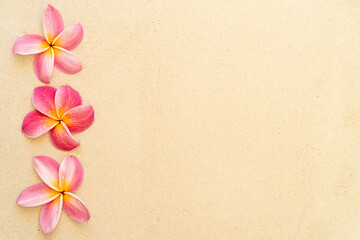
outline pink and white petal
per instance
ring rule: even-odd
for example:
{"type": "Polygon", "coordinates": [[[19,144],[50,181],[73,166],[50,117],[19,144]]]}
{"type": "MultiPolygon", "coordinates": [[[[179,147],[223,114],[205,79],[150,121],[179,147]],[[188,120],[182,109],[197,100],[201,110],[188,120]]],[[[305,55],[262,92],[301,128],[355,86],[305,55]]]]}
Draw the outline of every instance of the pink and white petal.
{"type": "Polygon", "coordinates": [[[49,45],[46,40],[43,36],[35,35],[26,35],[17,39],[14,44],[12,49],[13,53],[15,53],[23,55],[35,54],[40,53],[48,49],[49,45]]]}
{"type": "Polygon", "coordinates": [[[65,124],[61,123],[62,124],[58,124],[55,128],[51,129],[50,134],[50,138],[53,145],[60,150],[65,151],[70,151],[79,146],[79,142],[74,139],[70,132],[67,128],[65,124]]]}
{"type": "Polygon", "coordinates": [[[63,114],[69,110],[82,104],[82,100],[80,94],[69,86],[62,86],[58,88],[58,89],[55,96],[55,104],[57,113],[60,118],[64,115],[63,114]]]}
{"type": "Polygon", "coordinates": [[[29,187],[22,191],[17,200],[16,203],[22,206],[27,207],[39,206],[40,205],[45,204],[51,201],[57,197],[60,193],[48,187],[46,184],[42,183],[38,183],[29,187]]]}
{"type": "Polygon", "coordinates": [[[43,18],[44,35],[47,40],[50,45],[56,37],[64,30],[64,25],[62,17],[58,10],[53,7],[49,4],[47,8],[45,11],[43,18]]]}
{"type": "Polygon", "coordinates": [[[54,65],[54,55],[53,48],[49,48],[49,49],[43,52],[36,55],[35,54],[34,63],[34,72],[38,79],[44,83],[48,83],[50,82],[50,78],[52,74],[54,65]]]}
{"type": "Polygon", "coordinates": [[[73,54],[65,49],[58,47],[54,47],[54,53],[55,57],[54,61],[54,66],[60,71],[66,74],[74,74],[82,70],[82,65],[80,60],[73,54]]]}
{"type": "Polygon", "coordinates": [[[61,210],[63,205],[63,196],[64,195],[60,194],[61,195],[52,201],[44,205],[41,211],[40,216],[40,224],[43,231],[46,234],[50,233],[56,226],[59,220],[61,214],[61,210]]]}
{"type": "Polygon", "coordinates": [[[32,110],[34,111],[29,112],[24,118],[22,125],[22,133],[26,135],[27,137],[31,138],[35,138],[40,136],[47,132],[56,126],[59,122],[51,118],[50,118],[36,110],[32,110]]]}
{"type": "Polygon", "coordinates": [[[80,105],[67,111],[62,118],[62,120],[66,125],[72,134],[73,133],[78,133],[83,131],[90,127],[94,121],[94,110],[92,106],[88,105],[80,105]]]}
{"type": "Polygon", "coordinates": [[[66,213],[74,220],[78,222],[85,222],[89,220],[90,218],[90,214],[86,206],[80,198],[73,194],[68,192],[65,192],[63,196],[64,200],[63,203],[63,207],[66,213]]]}
{"type": "Polygon", "coordinates": [[[74,192],[81,184],[83,180],[83,168],[80,162],[76,157],[72,156],[67,156],[62,162],[60,166],[59,173],[59,182],[61,190],[67,192],[74,192]]]}
{"type": "Polygon", "coordinates": [[[46,184],[51,188],[57,191],[60,191],[59,180],[59,169],[60,165],[58,162],[51,158],[46,156],[34,156],[33,161],[34,167],[40,177],[44,182],[46,184]]]}
{"type": "Polygon", "coordinates": [[[32,101],[34,106],[37,110],[51,118],[56,119],[58,119],[55,106],[55,100],[56,88],[48,86],[42,86],[40,87],[36,87],[34,90],[33,96],[32,97],[32,101]]]}
{"type": "Polygon", "coordinates": [[[70,51],[76,48],[81,42],[83,38],[83,28],[82,26],[79,22],[78,24],[72,25],[68,27],[59,35],[57,37],[54,41],[53,45],[56,46],[63,48],[69,51],[70,51]]]}

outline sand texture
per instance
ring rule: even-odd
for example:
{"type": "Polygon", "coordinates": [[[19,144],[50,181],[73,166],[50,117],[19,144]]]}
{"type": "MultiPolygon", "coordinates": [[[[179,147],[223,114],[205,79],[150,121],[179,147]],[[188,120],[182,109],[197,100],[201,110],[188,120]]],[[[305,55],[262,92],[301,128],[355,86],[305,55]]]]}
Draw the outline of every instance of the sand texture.
{"type": "Polygon", "coordinates": [[[359,240],[360,233],[360,2],[353,0],[230,0],[186,1],[164,0],[70,1],[0,0],[0,239],[46,239],[202,240],[359,240]],[[53,147],[47,134],[37,139],[30,139],[21,134],[21,124],[25,115],[33,109],[31,98],[34,87],[43,86],[33,73],[33,56],[14,55],[11,50],[16,39],[25,34],[42,34],[42,16],[49,2],[61,12],[66,26],[81,22],[84,28],[84,40],[73,52],[83,62],[83,71],[74,75],[67,75],[55,70],[49,86],[69,85],[80,92],[84,102],[95,108],[95,122],[88,130],[75,136],[82,144],[72,152],[63,152],[53,147]],[[14,204],[23,188],[41,181],[32,165],[32,156],[45,155],[60,161],[69,154],[76,156],[83,164],[85,173],[84,182],[76,193],[88,206],[92,218],[86,223],[76,223],[63,210],[58,226],[50,235],[44,235],[39,224],[40,207],[26,208],[14,204]]]}

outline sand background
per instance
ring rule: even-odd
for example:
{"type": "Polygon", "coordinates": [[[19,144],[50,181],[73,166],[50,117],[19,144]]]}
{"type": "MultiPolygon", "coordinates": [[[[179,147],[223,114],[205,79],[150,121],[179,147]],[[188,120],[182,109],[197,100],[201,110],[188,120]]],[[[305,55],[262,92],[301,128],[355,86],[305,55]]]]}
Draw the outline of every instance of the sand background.
{"type": "Polygon", "coordinates": [[[308,240],[356,240],[360,237],[360,2],[348,0],[270,0],[235,1],[227,0],[199,1],[146,0],[118,1],[26,1],[0,0],[0,160],[0,239],[162,239],[287,240],[291,239],[308,240]],[[32,69],[33,56],[14,55],[11,50],[14,40],[25,34],[42,34],[42,16],[49,2],[61,12],[66,26],[80,22],[84,28],[84,40],[74,52],[83,62],[83,70],[75,75],[65,75],[55,70],[50,86],[70,85],[81,93],[84,103],[95,106],[96,122],[87,131],[74,135],[81,143],[80,148],[68,153],[55,149],[50,143],[48,134],[33,140],[22,135],[20,130],[23,117],[32,109],[31,98],[33,88],[44,85],[37,80],[32,69]],[[88,223],[80,224],[72,220],[63,212],[57,228],[46,237],[39,227],[40,207],[26,208],[14,204],[23,188],[41,181],[32,166],[32,156],[46,155],[60,161],[69,154],[77,156],[85,168],[84,182],[76,193],[88,206],[92,217],[88,223]]]}

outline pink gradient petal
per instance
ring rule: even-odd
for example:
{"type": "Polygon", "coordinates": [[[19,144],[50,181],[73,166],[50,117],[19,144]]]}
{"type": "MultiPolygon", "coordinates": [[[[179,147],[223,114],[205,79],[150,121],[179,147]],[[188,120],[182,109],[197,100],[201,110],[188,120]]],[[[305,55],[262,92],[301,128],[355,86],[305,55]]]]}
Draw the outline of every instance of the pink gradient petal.
{"type": "Polygon", "coordinates": [[[48,49],[49,45],[46,40],[43,36],[35,35],[26,35],[17,39],[14,44],[12,49],[13,53],[15,53],[23,55],[35,54],[40,53],[48,49]]]}
{"type": "Polygon", "coordinates": [[[58,47],[53,47],[54,51],[55,59],[54,66],[60,71],[67,74],[74,74],[82,70],[82,65],[80,60],[73,54],[65,49],[58,47]]]}
{"type": "Polygon", "coordinates": [[[50,45],[56,37],[64,30],[64,25],[62,17],[60,13],[55,8],[50,5],[49,4],[47,8],[45,11],[43,18],[44,35],[47,40],[50,45]]]}
{"type": "Polygon", "coordinates": [[[48,86],[42,86],[34,89],[32,100],[34,106],[37,110],[51,118],[58,119],[55,106],[55,100],[56,88],[48,86]]]}
{"type": "Polygon", "coordinates": [[[56,93],[55,100],[55,104],[57,113],[60,118],[62,117],[64,113],[73,108],[82,104],[82,100],[80,94],[69,86],[63,86],[59,87],[56,93]]]}
{"type": "Polygon", "coordinates": [[[67,128],[66,125],[61,122],[61,124],[58,124],[55,128],[51,129],[50,134],[50,139],[54,146],[60,150],[64,151],[68,151],[72,150],[80,145],[73,137],[70,132],[67,128]]]}
{"type": "Polygon", "coordinates": [[[37,156],[33,158],[33,161],[34,167],[41,179],[51,188],[57,191],[60,191],[59,180],[59,169],[60,165],[58,162],[51,158],[46,156],[37,156]]]}
{"type": "Polygon", "coordinates": [[[64,197],[63,207],[67,214],[74,220],[78,222],[85,222],[89,220],[90,218],[90,214],[87,208],[81,199],[79,198],[75,195],[71,193],[65,192],[66,193],[62,196],[64,197]]]}
{"type": "Polygon", "coordinates": [[[16,203],[20,205],[25,207],[29,207],[38,206],[49,202],[56,198],[60,193],[48,187],[46,184],[42,183],[38,183],[29,187],[22,191],[17,200],[16,203]]]}
{"type": "Polygon", "coordinates": [[[38,79],[44,83],[49,83],[51,75],[52,75],[54,63],[54,55],[53,48],[49,48],[49,49],[43,52],[36,55],[35,54],[34,63],[34,72],[38,79]]]}
{"type": "Polygon", "coordinates": [[[72,134],[73,133],[78,133],[83,131],[90,127],[94,121],[94,110],[92,106],[88,105],[80,105],[67,111],[62,118],[62,120],[66,125],[72,134]]]}
{"type": "Polygon", "coordinates": [[[76,48],[81,42],[83,38],[83,28],[82,26],[79,22],[78,24],[72,25],[66,28],[54,41],[53,45],[56,46],[63,48],[69,51],[70,51],[76,48]]]}
{"type": "Polygon", "coordinates": [[[26,135],[27,137],[31,138],[35,138],[40,136],[47,132],[56,126],[59,122],[51,118],[50,118],[36,110],[32,110],[34,111],[29,112],[24,118],[22,125],[22,133],[26,135]]]}
{"type": "Polygon", "coordinates": [[[79,160],[73,156],[67,156],[62,162],[60,166],[59,173],[59,182],[61,190],[67,192],[74,192],[81,184],[83,180],[83,168],[79,160]]]}
{"type": "Polygon", "coordinates": [[[44,205],[41,211],[40,216],[40,224],[43,231],[46,234],[50,233],[56,226],[59,220],[61,214],[61,210],[63,205],[63,196],[64,195],[60,194],[61,195],[52,201],[44,205]]]}

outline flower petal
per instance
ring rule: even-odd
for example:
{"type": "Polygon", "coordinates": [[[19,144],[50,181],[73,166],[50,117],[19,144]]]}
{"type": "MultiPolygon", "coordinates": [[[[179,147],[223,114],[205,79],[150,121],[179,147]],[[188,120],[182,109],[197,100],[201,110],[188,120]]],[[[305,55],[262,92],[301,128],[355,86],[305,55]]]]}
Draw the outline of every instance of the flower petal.
{"type": "Polygon", "coordinates": [[[54,63],[54,55],[53,48],[49,48],[49,49],[43,52],[36,55],[35,54],[34,63],[34,72],[38,79],[44,83],[49,83],[51,75],[52,75],[54,63]]]}
{"type": "Polygon", "coordinates": [[[59,182],[61,190],[67,192],[74,192],[81,184],[83,180],[83,168],[79,160],[73,156],[67,156],[62,162],[60,166],[59,173],[59,182]]]}
{"type": "Polygon", "coordinates": [[[64,30],[64,25],[62,17],[60,13],[55,8],[50,5],[49,4],[47,8],[45,11],[43,18],[44,35],[47,40],[50,45],[54,39],[64,30]]]}
{"type": "Polygon", "coordinates": [[[51,118],[56,119],[58,119],[55,106],[55,100],[56,88],[48,86],[42,86],[34,89],[34,92],[32,97],[32,101],[34,106],[37,110],[51,118]]]}
{"type": "Polygon", "coordinates": [[[82,26],[79,22],[78,24],[72,25],[68,27],[60,34],[57,37],[54,41],[53,45],[56,46],[63,48],[70,51],[76,48],[81,42],[83,38],[83,28],[82,26]]]}
{"type": "Polygon", "coordinates": [[[54,63],[56,68],[60,71],[67,74],[74,74],[82,70],[82,65],[80,60],[73,54],[65,49],[58,47],[54,47],[55,63],[54,63]]]}
{"type": "Polygon", "coordinates": [[[71,193],[66,192],[63,196],[64,200],[63,205],[63,207],[67,214],[74,220],[78,222],[85,222],[89,220],[90,218],[90,214],[87,208],[81,199],[79,198],[75,195],[71,193]]]}
{"type": "Polygon", "coordinates": [[[63,203],[63,196],[64,195],[60,194],[61,195],[52,201],[44,205],[41,211],[40,216],[40,224],[43,231],[46,234],[50,233],[56,226],[59,220],[63,203]]]}
{"type": "Polygon", "coordinates": [[[46,184],[42,183],[38,183],[29,187],[22,191],[17,200],[16,203],[20,205],[25,207],[29,207],[38,206],[49,202],[56,198],[60,193],[48,187],[46,184]]]}
{"type": "Polygon", "coordinates": [[[37,156],[33,158],[33,161],[34,167],[41,179],[51,188],[57,191],[60,191],[59,182],[59,169],[60,165],[58,162],[51,158],[46,156],[37,156]]]}
{"type": "Polygon", "coordinates": [[[82,100],[80,94],[69,86],[62,86],[58,88],[58,89],[55,96],[55,104],[57,113],[60,118],[62,117],[64,113],[73,108],[82,104],[82,100]]]}
{"type": "Polygon", "coordinates": [[[55,147],[59,149],[64,151],[68,151],[72,150],[78,146],[80,145],[73,137],[67,128],[66,125],[61,122],[61,124],[58,124],[55,128],[51,129],[50,133],[50,137],[51,141],[55,147]]]}
{"type": "Polygon", "coordinates": [[[88,105],[80,105],[67,111],[62,118],[62,120],[66,125],[72,134],[73,133],[77,133],[81,132],[85,130],[92,125],[92,124],[94,120],[94,110],[92,106],[88,105]]]}
{"type": "Polygon", "coordinates": [[[35,54],[40,53],[48,49],[49,45],[46,40],[43,36],[35,35],[26,35],[17,39],[14,44],[12,49],[13,53],[15,53],[23,55],[35,54]]]}
{"type": "Polygon", "coordinates": [[[31,138],[35,138],[40,136],[47,132],[56,126],[59,122],[51,118],[50,118],[36,110],[32,110],[34,111],[29,112],[24,118],[22,125],[22,133],[26,135],[27,137],[31,138]]]}

